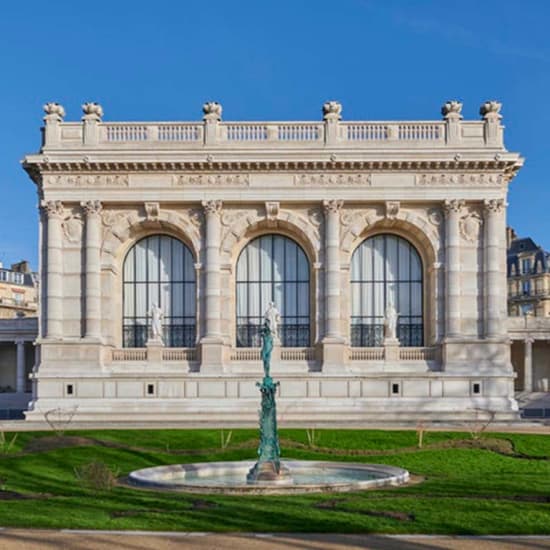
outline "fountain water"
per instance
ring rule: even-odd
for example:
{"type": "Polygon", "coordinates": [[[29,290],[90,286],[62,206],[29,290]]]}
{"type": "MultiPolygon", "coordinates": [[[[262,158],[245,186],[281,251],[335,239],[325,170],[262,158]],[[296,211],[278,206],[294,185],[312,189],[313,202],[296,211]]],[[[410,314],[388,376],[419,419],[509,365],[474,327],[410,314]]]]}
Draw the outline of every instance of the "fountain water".
{"type": "Polygon", "coordinates": [[[260,440],[257,463],[246,461],[198,463],[155,467],[134,471],[129,476],[129,481],[133,486],[190,492],[231,494],[286,494],[310,492],[338,492],[364,489],[389,485],[398,485],[407,482],[410,474],[404,469],[383,465],[312,461],[302,461],[288,460],[281,464],[276,412],[276,392],[280,382],[274,382],[270,375],[271,356],[275,331],[267,316],[261,331],[262,341],[261,355],[264,369],[264,380],[257,384],[261,393],[260,428],[260,440]]]}

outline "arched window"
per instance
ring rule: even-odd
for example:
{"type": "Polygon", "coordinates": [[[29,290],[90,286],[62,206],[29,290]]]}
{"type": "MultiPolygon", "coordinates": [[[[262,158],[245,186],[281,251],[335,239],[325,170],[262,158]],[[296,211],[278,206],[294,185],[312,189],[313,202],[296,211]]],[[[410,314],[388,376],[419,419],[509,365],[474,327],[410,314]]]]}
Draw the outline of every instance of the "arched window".
{"type": "Polygon", "coordinates": [[[384,321],[386,307],[392,303],[398,313],[397,336],[402,346],[423,346],[423,298],[422,265],[418,252],[408,241],[395,235],[381,234],[367,239],[354,251],[351,266],[351,344],[355,347],[365,347],[382,346],[384,337],[384,321]]]}
{"type": "Polygon", "coordinates": [[[196,286],[193,256],[187,246],[178,240],[167,235],[155,235],[143,239],[136,243],[128,253],[124,262],[123,297],[123,347],[144,347],[149,336],[151,306],[156,303],[163,310],[163,335],[164,345],[168,347],[191,347],[195,346],[196,324],[196,286]]]}
{"type": "Polygon", "coordinates": [[[289,347],[310,346],[310,306],[309,285],[310,279],[308,259],[300,246],[290,239],[280,235],[268,234],[252,240],[240,254],[237,264],[236,283],[237,347],[256,347],[261,345],[260,332],[266,310],[270,301],[274,302],[281,315],[281,320],[278,331],[282,346],[289,347]]]}

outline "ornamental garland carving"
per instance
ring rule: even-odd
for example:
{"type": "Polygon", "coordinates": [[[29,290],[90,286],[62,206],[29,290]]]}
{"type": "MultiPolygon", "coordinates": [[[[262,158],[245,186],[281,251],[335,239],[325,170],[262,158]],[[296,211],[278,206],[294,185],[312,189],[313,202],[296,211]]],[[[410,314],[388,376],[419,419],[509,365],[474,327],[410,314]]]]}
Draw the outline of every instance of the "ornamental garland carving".
{"type": "Polygon", "coordinates": [[[82,174],[80,175],[49,175],[44,177],[44,186],[49,187],[128,187],[129,183],[129,176],[125,174],[82,174]]]}
{"type": "Polygon", "coordinates": [[[371,173],[357,173],[353,174],[343,173],[338,174],[326,173],[321,173],[317,174],[299,174],[294,176],[294,186],[371,186],[371,173]]]}
{"type": "Polygon", "coordinates": [[[250,184],[250,178],[249,174],[178,174],[173,176],[173,185],[180,186],[215,186],[248,187],[250,184]]]}
{"type": "Polygon", "coordinates": [[[435,185],[447,186],[448,185],[468,185],[491,186],[501,186],[505,181],[504,174],[496,173],[455,174],[443,173],[438,174],[419,174],[416,178],[416,185],[422,186],[435,185]]]}

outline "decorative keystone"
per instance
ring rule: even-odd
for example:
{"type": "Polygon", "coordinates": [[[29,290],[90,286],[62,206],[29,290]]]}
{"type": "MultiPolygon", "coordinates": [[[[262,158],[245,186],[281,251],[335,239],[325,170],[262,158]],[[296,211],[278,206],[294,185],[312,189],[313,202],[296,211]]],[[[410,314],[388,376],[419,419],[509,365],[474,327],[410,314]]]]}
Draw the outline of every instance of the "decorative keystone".
{"type": "Polygon", "coordinates": [[[44,105],[43,109],[46,114],[45,120],[56,120],[61,122],[65,116],[65,111],[64,107],[60,104],[56,102],[49,102],[44,105]]]}
{"type": "Polygon", "coordinates": [[[93,102],[87,102],[82,105],[82,110],[84,114],[83,120],[91,120],[100,121],[103,115],[103,111],[102,107],[99,103],[93,102]]]}
{"type": "Polygon", "coordinates": [[[220,121],[222,113],[222,106],[220,103],[213,101],[204,103],[202,108],[204,115],[202,120],[215,121],[220,121]]]}
{"type": "Polygon", "coordinates": [[[502,115],[500,115],[500,111],[502,107],[502,103],[495,100],[489,100],[481,105],[480,110],[480,115],[486,120],[495,119],[493,120],[498,120],[502,118],[502,115]]]}
{"type": "Polygon", "coordinates": [[[323,112],[323,120],[341,120],[342,106],[338,101],[328,101],[323,104],[322,110],[323,112]]]}
{"type": "Polygon", "coordinates": [[[461,114],[463,103],[457,100],[449,100],[442,106],[441,111],[444,119],[447,120],[451,119],[456,120],[462,119],[463,117],[461,114]]]}

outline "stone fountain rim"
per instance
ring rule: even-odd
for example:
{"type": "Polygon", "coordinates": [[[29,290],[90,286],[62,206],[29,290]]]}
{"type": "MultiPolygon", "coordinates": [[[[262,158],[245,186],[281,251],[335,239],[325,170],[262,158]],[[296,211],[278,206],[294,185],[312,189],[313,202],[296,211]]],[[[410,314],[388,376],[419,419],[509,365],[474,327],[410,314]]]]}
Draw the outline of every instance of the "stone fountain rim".
{"type": "Polygon", "coordinates": [[[337,483],[322,483],[294,485],[280,485],[268,483],[247,484],[245,480],[246,472],[256,464],[253,460],[209,462],[167,465],[145,468],[131,472],[124,482],[133,488],[188,493],[237,495],[252,495],[267,494],[278,495],[329,492],[345,492],[381,488],[387,486],[395,486],[405,484],[409,479],[409,472],[399,467],[381,464],[308,460],[285,459],[280,462],[292,470],[302,470],[309,467],[321,467],[331,469],[348,469],[387,474],[384,478],[337,483]],[[243,473],[243,483],[229,486],[225,485],[174,485],[169,480],[163,481],[158,479],[159,475],[168,475],[188,471],[195,472],[202,469],[204,472],[219,473],[230,471],[243,473]]]}

